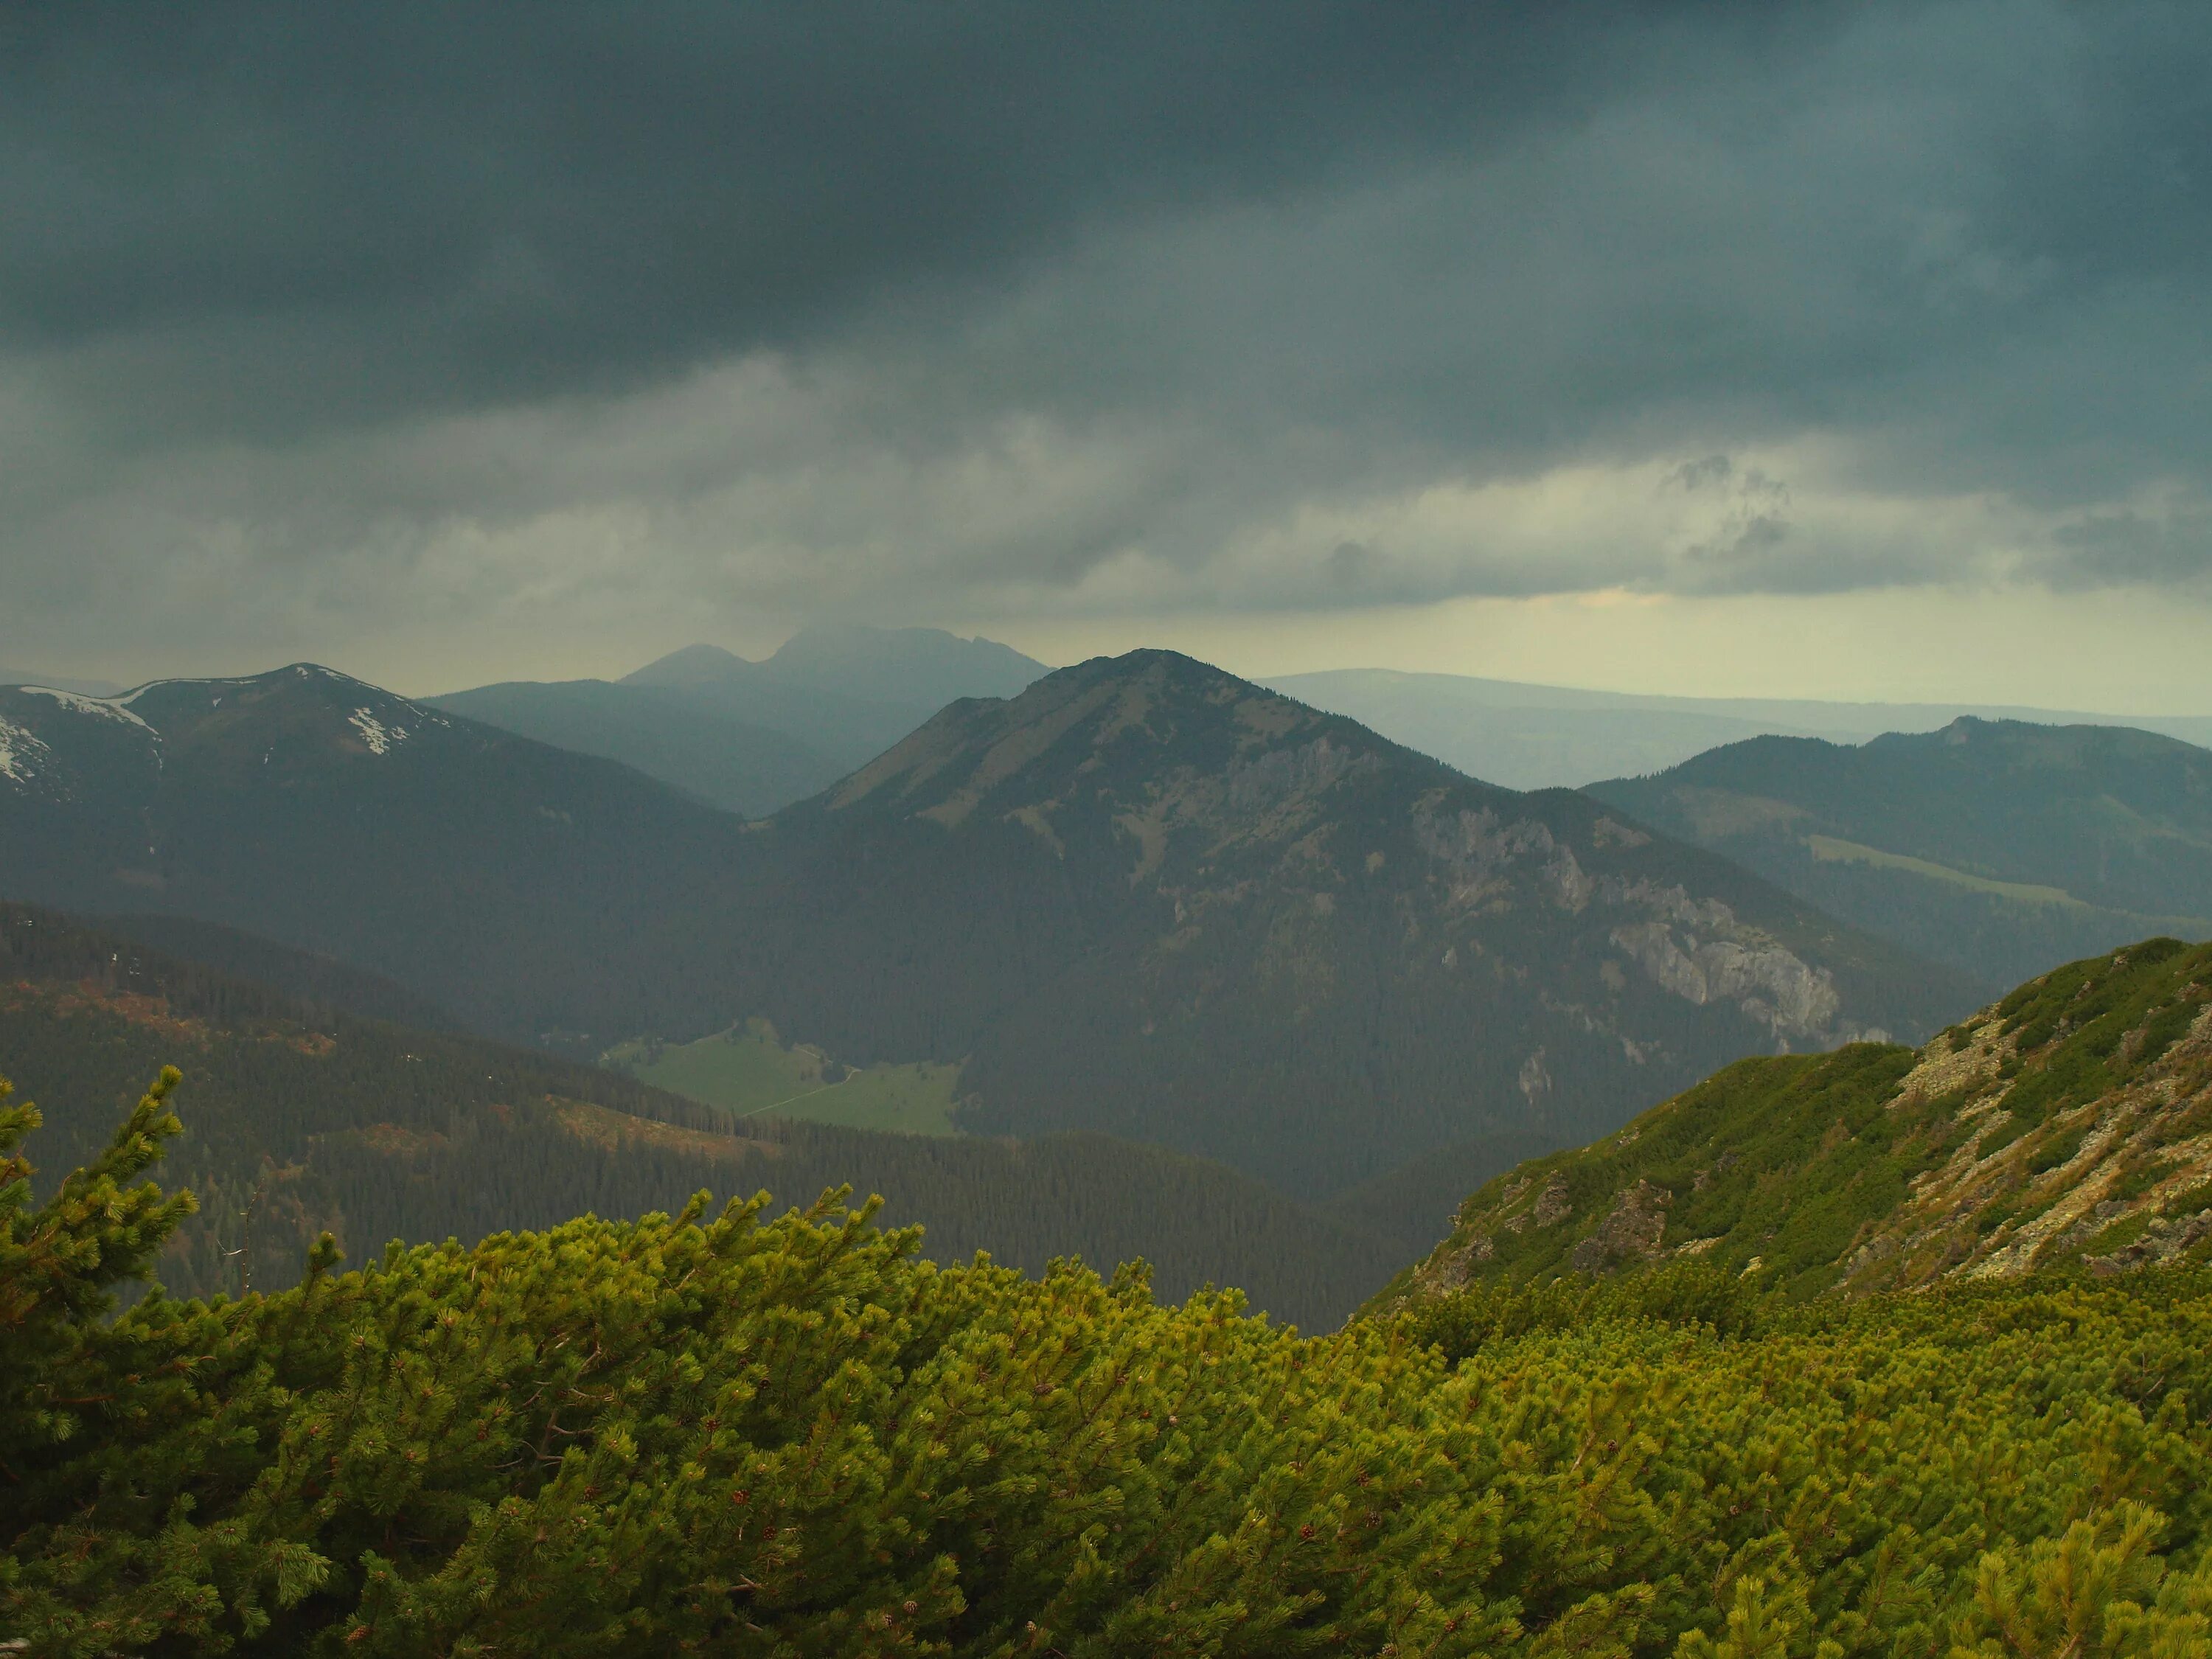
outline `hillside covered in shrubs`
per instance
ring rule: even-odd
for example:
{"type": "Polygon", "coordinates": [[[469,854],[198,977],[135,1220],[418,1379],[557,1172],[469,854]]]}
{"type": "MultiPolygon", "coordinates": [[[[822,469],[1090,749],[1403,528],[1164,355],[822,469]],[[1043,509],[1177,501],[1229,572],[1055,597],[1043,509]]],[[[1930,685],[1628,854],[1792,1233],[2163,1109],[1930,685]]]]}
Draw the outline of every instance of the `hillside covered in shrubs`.
{"type": "Polygon", "coordinates": [[[830,1206],[767,1222],[757,1203],[714,1206],[388,1252],[350,1272],[325,1243],[295,1289],[204,1303],[153,1295],[108,1321],[107,1290],[147,1266],[191,1203],[143,1178],[177,1126],[166,1073],[103,1155],[33,1205],[21,1106],[0,1123],[0,1628],[35,1655],[2210,1655],[2212,1284],[2199,1270],[1992,1283],[1796,1307],[1693,1260],[1651,1273],[1473,1292],[1306,1339],[1244,1314],[1234,1293],[1158,1306],[1142,1273],[932,1266],[904,1235],[830,1206]],[[1494,1318],[1439,1322],[1475,1295],[1494,1318]]]}
{"type": "Polygon", "coordinates": [[[1521,1285],[1693,1259],[1797,1300],[1830,1291],[1921,1287],[1948,1279],[2008,1278],[2058,1265],[2101,1274],[2206,1254],[2212,1231],[2212,948],[2160,938],[2053,969],[1917,1049],[1863,1043],[1824,1054],[1741,1060],[1589,1146],[1533,1160],[1483,1186],[1462,1204],[1452,1235],[1384,1293],[1384,1302],[1446,1296],[1469,1284],[1521,1285]]]}

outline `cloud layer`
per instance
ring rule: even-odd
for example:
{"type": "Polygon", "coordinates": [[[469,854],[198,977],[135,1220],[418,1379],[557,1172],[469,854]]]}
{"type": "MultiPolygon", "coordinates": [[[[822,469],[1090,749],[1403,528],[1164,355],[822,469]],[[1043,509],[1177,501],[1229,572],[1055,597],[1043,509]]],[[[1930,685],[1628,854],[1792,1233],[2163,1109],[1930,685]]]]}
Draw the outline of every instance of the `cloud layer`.
{"type": "Polygon", "coordinates": [[[2212,14],[2193,5],[2030,3],[1857,7],[1345,7],[275,8],[57,8],[0,22],[0,571],[13,631],[72,653],[190,635],[212,657],[404,629],[687,637],[825,614],[920,619],[1336,611],[1541,593],[1806,594],[1939,583],[2093,588],[2212,581],[2212,14]]]}

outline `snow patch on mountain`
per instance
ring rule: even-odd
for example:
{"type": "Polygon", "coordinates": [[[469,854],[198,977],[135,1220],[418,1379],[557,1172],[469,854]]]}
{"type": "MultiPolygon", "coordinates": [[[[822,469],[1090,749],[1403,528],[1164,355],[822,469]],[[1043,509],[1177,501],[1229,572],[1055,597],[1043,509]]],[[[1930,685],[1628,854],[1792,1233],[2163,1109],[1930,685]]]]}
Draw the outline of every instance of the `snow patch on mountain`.
{"type": "Polygon", "coordinates": [[[380,757],[386,754],[392,745],[406,740],[410,734],[406,727],[397,725],[387,726],[379,720],[368,707],[356,708],[349,717],[349,722],[357,729],[371,752],[380,757]]]}
{"type": "Polygon", "coordinates": [[[46,744],[27,730],[0,717],[0,775],[19,785],[27,784],[38,770],[33,761],[33,756],[44,757],[50,753],[46,744]]]}
{"type": "Polygon", "coordinates": [[[256,677],[237,677],[227,678],[180,679],[158,679],[137,687],[115,698],[103,700],[109,707],[126,710],[139,699],[149,693],[168,686],[187,684],[209,687],[218,686],[247,686],[256,683],[256,677]]]}

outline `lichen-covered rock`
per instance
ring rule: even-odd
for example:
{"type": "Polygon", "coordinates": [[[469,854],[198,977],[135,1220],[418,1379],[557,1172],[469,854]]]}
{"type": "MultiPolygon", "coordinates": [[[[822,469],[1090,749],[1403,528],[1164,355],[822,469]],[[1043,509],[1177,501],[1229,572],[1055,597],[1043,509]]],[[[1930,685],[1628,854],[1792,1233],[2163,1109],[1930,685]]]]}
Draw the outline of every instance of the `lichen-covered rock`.
{"type": "Polygon", "coordinates": [[[2106,1255],[2083,1258],[2091,1273],[2101,1278],[2166,1262],[2207,1237],[2212,1237],[2212,1210],[2185,1218],[2155,1218],[2148,1223],[2142,1235],[2130,1243],[2106,1255]]]}
{"type": "Polygon", "coordinates": [[[1465,1286],[1480,1264],[1489,1261],[1495,1255],[1494,1243],[1488,1234],[1477,1233],[1459,1247],[1440,1250],[1414,1270],[1414,1287],[1416,1295],[1431,1296],[1445,1294],[1465,1286]]]}
{"type": "Polygon", "coordinates": [[[1569,1266],[1577,1272],[1597,1274],[1620,1264],[1653,1261],[1663,1252],[1662,1243],[1667,1223],[1666,1207],[1672,1202],[1672,1193],[1642,1178],[1620,1195],[1614,1208],[1591,1234],[1576,1245],[1569,1258],[1569,1266]]]}
{"type": "Polygon", "coordinates": [[[1539,1228],[1547,1227],[1568,1217],[1572,1207],[1565,1176],[1555,1174],[1540,1193],[1530,1214],[1534,1224],[1539,1228]]]}

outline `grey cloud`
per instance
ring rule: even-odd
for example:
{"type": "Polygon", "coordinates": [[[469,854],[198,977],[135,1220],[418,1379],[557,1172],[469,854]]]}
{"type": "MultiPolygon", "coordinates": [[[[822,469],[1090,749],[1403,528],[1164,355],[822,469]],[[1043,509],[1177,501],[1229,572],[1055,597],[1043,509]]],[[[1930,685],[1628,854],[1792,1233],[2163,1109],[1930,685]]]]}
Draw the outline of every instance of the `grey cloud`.
{"type": "MultiPolygon", "coordinates": [[[[624,385],[721,353],[832,336],[856,307],[993,285],[1085,224],[1214,200],[1266,198],[1324,178],[1563,118],[1594,100],[1637,33],[1635,7],[1601,7],[1570,26],[1512,7],[892,5],[715,8],[647,3],[617,9],[575,5],[50,7],[8,41],[0,158],[11,224],[37,228],[0,244],[0,319],[19,348],[79,350],[125,342],[154,368],[133,389],[165,394],[141,412],[265,433],[365,412],[402,413],[624,385]]],[[[119,391],[134,364],[95,362],[94,391],[119,391]]]]}
{"type": "Polygon", "coordinates": [[[1954,3],[1853,7],[579,8],[51,7],[0,35],[0,210],[21,233],[0,238],[0,443],[28,459],[0,484],[0,584],[40,626],[150,629],[158,617],[290,641],[410,617],[653,617],[1328,607],[1596,588],[1791,592],[2017,575],[2065,585],[2194,579],[2212,489],[2212,15],[2197,6],[1954,3]]]}
{"type": "Polygon", "coordinates": [[[2047,574],[2071,586],[2096,586],[2110,582],[2212,586],[2212,509],[2191,505],[2155,514],[2130,509],[2093,513],[2059,528],[2054,538],[2062,556],[2051,561],[2047,574]]]}

